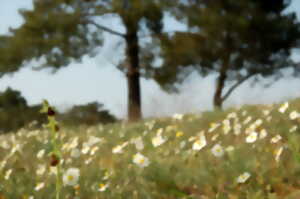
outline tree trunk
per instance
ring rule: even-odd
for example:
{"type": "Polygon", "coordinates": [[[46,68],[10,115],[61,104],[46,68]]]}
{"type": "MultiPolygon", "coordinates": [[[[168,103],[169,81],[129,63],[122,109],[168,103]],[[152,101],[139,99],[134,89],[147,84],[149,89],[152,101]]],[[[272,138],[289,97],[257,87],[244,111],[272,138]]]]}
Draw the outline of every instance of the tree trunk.
{"type": "Polygon", "coordinates": [[[131,121],[136,121],[142,118],[141,109],[141,98],[140,83],[139,62],[139,48],[138,41],[137,30],[133,30],[135,31],[128,31],[128,32],[125,37],[127,46],[126,53],[128,62],[127,65],[127,72],[128,94],[128,120],[131,121]]]}
{"type": "Polygon", "coordinates": [[[229,56],[231,55],[226,55],[225,59],[223,61],[220,72],[219,71],[219,76],[217,80],[215,94],[214,93],[213,104],[215,109],[222,109],[223,101],[224,101],[222,95],[225,84],[225,82],[227,78],[227,71],[229,67],[229,56]]]}

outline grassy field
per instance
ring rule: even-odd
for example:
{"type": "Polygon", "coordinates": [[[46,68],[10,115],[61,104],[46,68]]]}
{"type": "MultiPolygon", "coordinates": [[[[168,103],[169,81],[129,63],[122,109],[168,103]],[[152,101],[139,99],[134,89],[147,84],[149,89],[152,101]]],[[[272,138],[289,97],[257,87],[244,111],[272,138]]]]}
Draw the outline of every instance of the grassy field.
{"type": "MultiPolygon", "coordinates": [[[[61,191],[61,198],[66,199],[212,199],[300,199],[300,114],[300,100],[295,100],[288,103],[277,104],[266,106],[246,106],[236,109],[230,109],[225,111],[207,112],[196,115],[175,115],[171,118],[150,119],[134,124],[116,124],[104,126],[99,126],[68,128],[61,127],[57,134],[62,154],[61,164],[63,185],[61,191]]],[[[55,198],[56,169],[54,160],[50,153],[52,151],[51,134],[47,129],[33,130],[22,129],[18,132],[0,136],[0,199],[46,199],[55,198]]]]}

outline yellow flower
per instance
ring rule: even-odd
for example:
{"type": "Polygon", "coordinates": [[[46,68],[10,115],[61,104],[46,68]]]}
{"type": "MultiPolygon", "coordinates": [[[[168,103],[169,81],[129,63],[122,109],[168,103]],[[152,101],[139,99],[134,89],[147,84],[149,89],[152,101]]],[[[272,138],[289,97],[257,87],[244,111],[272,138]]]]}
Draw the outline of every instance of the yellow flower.
{"type": "Polygon", "coordinates": [[[176,133],[176,137],[180,137],[184,135],[185,134],[181,131],[179,131],[176,133]]]}

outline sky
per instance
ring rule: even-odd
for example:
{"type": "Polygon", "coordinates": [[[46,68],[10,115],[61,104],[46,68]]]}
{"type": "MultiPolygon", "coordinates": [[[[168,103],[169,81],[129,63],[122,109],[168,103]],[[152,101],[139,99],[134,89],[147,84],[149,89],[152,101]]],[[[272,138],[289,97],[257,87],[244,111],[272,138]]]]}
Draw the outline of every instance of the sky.
{"type": "MultiPolygon", "coordinates": [[[[0,91],[4,91],[8,86],[21,92],[29,104],[36,104],[41,103],[44,98],[61,110],[63,110],[73,105],[84,104],[90,102],[97,101],[104,104],[107,109],[120,118],[125,118],[127,114],[127,83],[124,74],[117,70],[114,65],[121,56],[123,51],[120,41],[117,37],[106,35],[107,39],[104,46],[100,49],[99,54],[95,58],[84,57],[82,63],[73,63],[53,74],[48,70],[34,71],[27,67],[22,69],[12,75],[6,75],[0,79],[0,91]]],[[[162,91],[154,81],[141,79],[142,101],[143,114],[145,117],[154,116],[164,116],[171,115],[175,113],[184,113],[191,112],[196,113],[208,110],[212,110],[212,99],[215,86],[215,81],[216,75],[210,75],[204,79],[193,73],[182,86],[180,94],[168,94],[162,91]]],[[[260,84],[252,87],[247,82],[234,91],[225,103],[225,107],[237,106],[244,104],[261,104],[276,103],[295,98],[300,96],[300,78],[286,78],[278,81],[268,88],[263,88],[260,84]]],[[[2,0],[0,8],[0,34],[8,33],[8,27],[17,27],[21,25],[23,21],[17,10],[21,8],[31,9],[32,5],[32,0],[2,0]]],[[[184,29],[184,25],[168,18],[168,22],[165,28],[168,31],[184,29]]],[[[300,20],[300,0],[292,0],[292,4],[287,11],[295,11],[300,20]]],[[[106,20],[104,24],[121,32],[125,32],[118,24],[118,20],[106,20]]],[[[300,59],[300,55],[294,54],[295,59],[300,59]]]]}

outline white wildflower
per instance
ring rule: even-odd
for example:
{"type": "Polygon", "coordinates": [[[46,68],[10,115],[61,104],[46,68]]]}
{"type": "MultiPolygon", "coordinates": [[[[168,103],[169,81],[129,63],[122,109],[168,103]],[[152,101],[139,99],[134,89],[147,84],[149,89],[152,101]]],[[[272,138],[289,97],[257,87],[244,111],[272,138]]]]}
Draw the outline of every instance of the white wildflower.
{"type": "Polygon", "coordinates": [[[109,187],[109,185],[107,182],[106,184],[100,183],[98,186],[98,191],[103,192],[109,187]]]}
{"type": "Polygon", "coordinates": [[[291,112],[289,116],[291,120],[294,120],[298,118],[300,114],[296,111],[292,111],[294,112],[291,112]]]}
{"type": "Polygon", "coordinates": [[[148,166],[150,163],[149,159],[141,154],[139,153],[138,153],[134,155],[133,158],[133,162],[138,165],[138,166],[142,168],[148,166]]]}
{"type": "Polygon", "coordinates": [[[204,133],[205,132],[201,132],[200,136],[196,140],[193,144],[192,149],[194,150],[198,150],[198,151],[202,149],[202,148],[206,146],[207,143],[206,140],[204,133]]]}
{"type": "Polygon", "coordinates": [[[282,139],[283,138],[279,135],[277,135],[272,138],[271,139],[271,143],[276,143],[282,139]]]}
{"type": "Polygon", "coordinates": [[[75,186],[78,182],[80,174],[80,170],[76,168],[69,168],[63,176],[63,182],[66,187],[66,185],[75,186]]]}
{"type": "Polygon", "coordinates": [[[38,191],[45,187],[45,183],[43,182],[38,183],[35,187],[35,191],[38,191]]]}
{"type": "Polygon", "coordinates": [[[289,103],[287,101],[286,103],[282,104],[279,109],[278,111],[282,113],[284,113],[287,109],[289,107],[289,103]]]}
{"type": "Polygon", "coordinates": [[[215,146],[211,149],[211,153],[212,152],[214,156],[219,157],[223,156],[224,155],[224,151],[223,147],[219,144],[218,144],[214,145],[215,146]]]}
{"type": "Polygon", "coordinates": [[[289,132],[295,132],[297,129],[298,127],[299,126],[296,125],[292,126],[289,130],[289,132]]]}
{"type": "Polygon", "coordinates": [[[167,141],[168,140],[164,138],[160,135],[158,135],[152,138],[152,143],[154,147],[160,146],[161,145],[167,141]]]}
{"type": "Polygon", "coordinates": [[[237,178],[237,182],[240,183],[245,183],[250,177],[251,176],[250,173],[246,172],[242,174],[237,178]]]}
{"type": "Polygon", "coordinates": [[[253,131],[255,132],[250,133],[246,138],[246,142],[249,143],[254,143],[257,139],[257,134],[258,136],[257,132],[253,131]]]}

